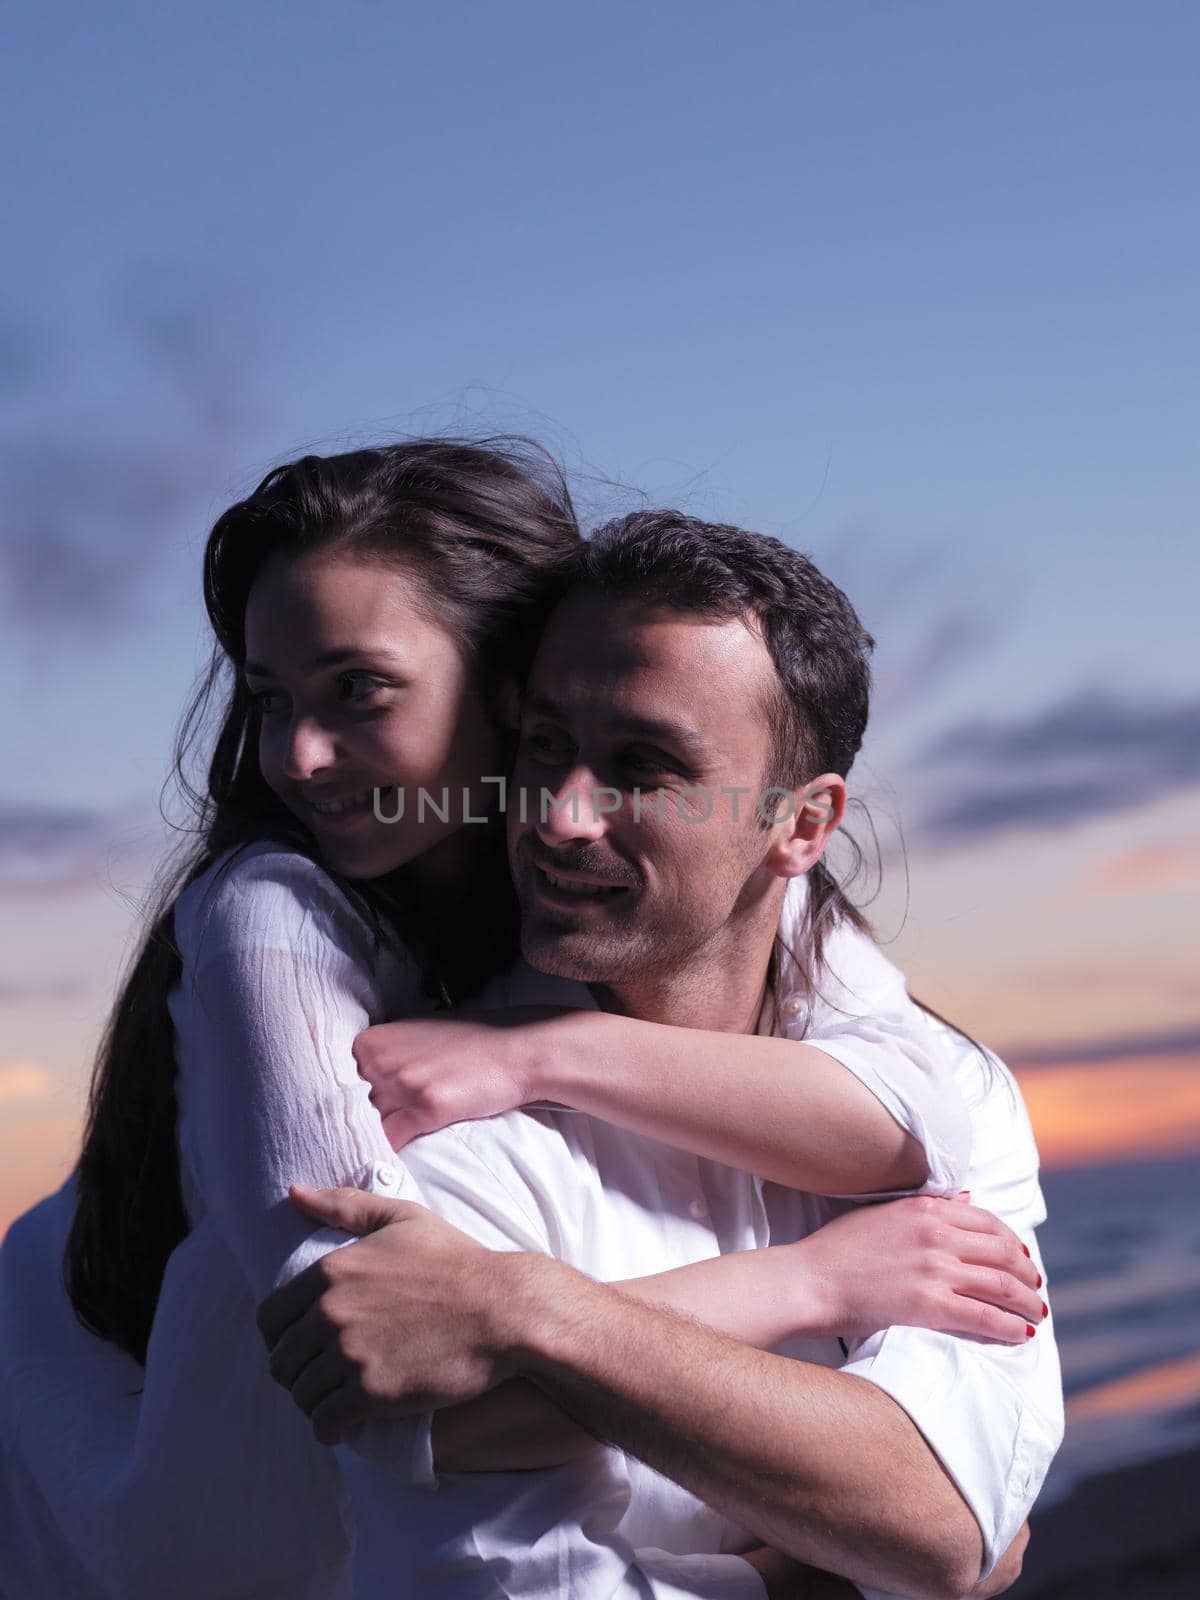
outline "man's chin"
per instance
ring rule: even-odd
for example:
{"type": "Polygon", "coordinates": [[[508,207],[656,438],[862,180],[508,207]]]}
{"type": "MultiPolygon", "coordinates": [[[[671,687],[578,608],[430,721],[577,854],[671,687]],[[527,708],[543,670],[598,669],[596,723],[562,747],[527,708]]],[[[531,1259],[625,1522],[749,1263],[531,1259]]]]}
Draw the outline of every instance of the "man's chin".
{"type": "Polygon", "coordinates": [[[559,930],[535,926],[522,926],[520,941],[522,956],[531,967],[547,975],[565,978],[585,983],[610,981],[616,968],[620,963],[620,952],[604,949],[604,941],[586,936],[575,930],[559,930]]]}

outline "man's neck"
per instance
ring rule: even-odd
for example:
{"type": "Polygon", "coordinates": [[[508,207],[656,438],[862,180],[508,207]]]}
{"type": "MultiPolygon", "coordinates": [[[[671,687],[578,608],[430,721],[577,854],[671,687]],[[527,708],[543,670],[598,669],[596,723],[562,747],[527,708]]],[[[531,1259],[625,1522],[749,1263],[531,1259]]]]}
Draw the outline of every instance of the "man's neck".
{"type": "Polygon", "coordinates": [[[600,1009],[663,1024],[732,1033],[756,1033],[768,989],[774,931],[763,949],[757,942],[753,951],[742,951],[737,962],[697,962],[681,972],[646,975],[636,983],[611,985],[593,983],[588,986],[600,1009]]]}

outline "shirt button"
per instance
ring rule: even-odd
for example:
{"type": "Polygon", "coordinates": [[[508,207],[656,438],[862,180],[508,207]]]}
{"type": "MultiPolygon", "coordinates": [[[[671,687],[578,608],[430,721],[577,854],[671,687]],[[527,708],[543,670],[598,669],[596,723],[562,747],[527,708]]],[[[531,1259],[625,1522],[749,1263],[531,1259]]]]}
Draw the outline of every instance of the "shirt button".
{"type": "Polygon", "coordinates": [[[378,1164],[375,1169],[375,1178],[379,1184],[390,1187],[397,1182],[397,1173],[393,1167],[383,1164],[378,1164]]]}
{"type": "Polygon", "coordinates": [[[709,1214],[707,1205],[703,1199],[696,1199],[689,1203],[689,1209],[690,1213],[695,1219],[700,1220],[707,1218],[709,1214]]]}
{"type": "Polygon", "coordinates": [[[806,1008],[804,998],[798,995],[792,995],[785,1002],[783,1006],[784,1015],[790,1019],[795,1019],[801,1016],[806,1008]]]}

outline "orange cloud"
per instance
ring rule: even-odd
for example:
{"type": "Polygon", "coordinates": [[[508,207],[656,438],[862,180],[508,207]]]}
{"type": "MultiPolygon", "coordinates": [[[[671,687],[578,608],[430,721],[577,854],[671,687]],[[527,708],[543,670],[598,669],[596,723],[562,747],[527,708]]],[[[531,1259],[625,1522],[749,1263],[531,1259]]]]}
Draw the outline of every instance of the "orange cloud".
{"type": "Polygon", "coordinates": [[[1149,1412],[1173,1409],[1200,1396],[1200,1354],[1192,1354],[1100,1384],[1071,1397],[1067,1403],[1068,1427],[1094,1418],[1127,1416],[1141,1417],[1149,1412]]]}
{"type": "Polygon", "coordinates": [[[1146,845],[1122,853],[1112,858],[1095,863],[1084,875],[1080,887],[1086,892],[1124,892],[1200,886],[1200,841],[1190,839],[1159,845],[1146,845]]]}
{"type": "Polygon", "coordinates": [[[1200,1147],[1200,1063],[1192,1053],[1173,1056],[1140,1057],[1024,1069],[1016,1072],[1034,1128],[1045,1167],[1181,1154],[1200,1147]]]}
{"type": "Polygon", "coordinates": [[[47,1100],[56,1090],[55,1080],[47,1068],[33,1061],[0,1062],[0,1109],[5,1110],[18,1106],[25,1106],[47,1100]]]}
{"type": "Polygon", "coordinates": [[[17,1216],[60,1185],[77,1158],[80,1140],[81,1108],[78,1090],[64,1084],[47,1066],[32,1060],[0,1061],[0,1237],[17,1216]]]}

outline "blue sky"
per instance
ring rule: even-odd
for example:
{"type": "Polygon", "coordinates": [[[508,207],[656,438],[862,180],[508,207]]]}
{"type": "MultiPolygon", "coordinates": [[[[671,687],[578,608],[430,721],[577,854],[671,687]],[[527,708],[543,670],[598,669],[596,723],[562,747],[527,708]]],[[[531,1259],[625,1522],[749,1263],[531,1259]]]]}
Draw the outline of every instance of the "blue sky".
{"type": "MultiPolygon", "coordinates": [[[[121,897],[91,881],[101,860],[135,893],[172,729],[204,647],[198,556],[212,518],[279,458],[408,431],[498,427],[534,432],[565,456],[590,510],[629,504],[605,479],[791,539],[843,581],[879,640],[876,724],[859,779],[901,812],[918,870],[914,952],[984,1027],[1030,989],[1009,924],[1041,929],[1031,960],[1119,967],[1132,929],[1147,964],[1126,1016],[1108,990],[1102,1026],[1115,1034],[1193,1017],[1183,998],[1162,1009],[1157,967],[1182,921],[1176,886],[1194,873],[1195,623],[1199,357],[1196,68],[1200,15],[1190,4],[867,4],[400,4],[10,7],[1,116],[10,153],[0,351],[5,776],[0,784],[0,909],[15,932],[0,1056],[45,1063],[76,1091],[132,918],[121,897]],[[1102,910],[1070,897],[1108,864],[1138,895],[1102,910]],[[1156,890],[1126,860],[1156,850],[1156,890]]],[[[1083,983],[1056,1035],[1097,1033],[1083,983]]],[[[1004,1038],[1036,1043],[1051,1019],[1040,1001],[1004,1038]]]]}

